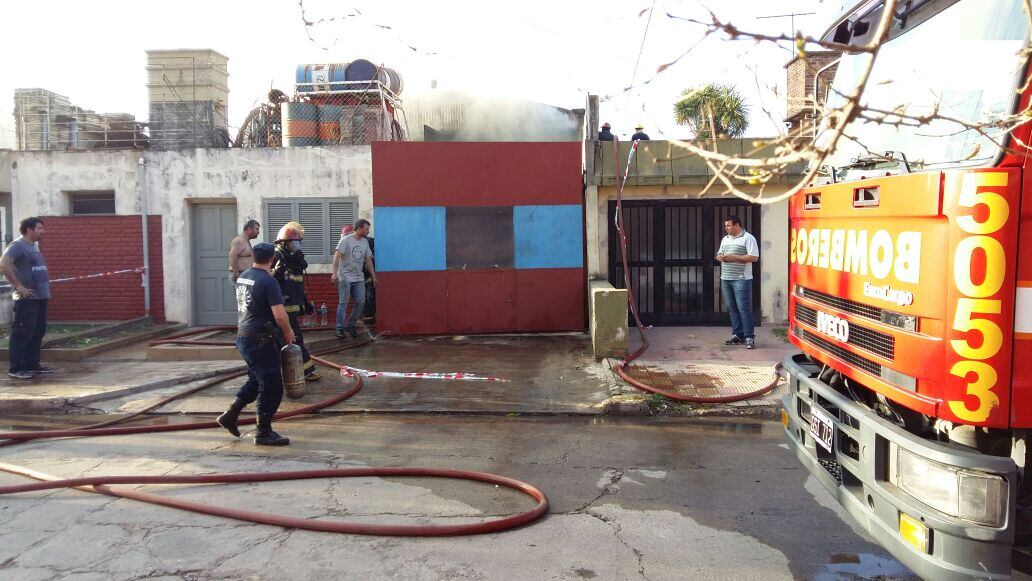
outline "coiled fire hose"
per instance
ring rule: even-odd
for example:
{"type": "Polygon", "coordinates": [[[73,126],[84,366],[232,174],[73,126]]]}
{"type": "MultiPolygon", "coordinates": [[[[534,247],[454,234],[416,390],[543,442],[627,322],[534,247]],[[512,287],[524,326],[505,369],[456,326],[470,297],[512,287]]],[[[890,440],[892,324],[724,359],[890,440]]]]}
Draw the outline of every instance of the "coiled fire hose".
{"type": "Polygon", "coordinates": [[[622,202],[622,193],[627,180],[632,158],[636,151],[639,141],[632,140],[623,176],[619,172],[619,151],[618,140],[614,142],[614,166],[617,170],[618,187],[616,201],[615,226],[619,235],[621,256],[624,278],[624,287],[627,291],[629,307],[642,342],[640,347],[628,355],[617,364],[616,372],[624,381],[641,390],[661,395],[673,400],[696,403],[728,403],[746,400],[761,396],[775,388],[780,381],[781,363],[776,364],[773,371],[774,377],[769,384],[749,392],[723,396],[695,396],[658,388],[639,381],[628,374],[627,369],[632,362],[646,352],[650,345],[645,327],[640,318],[631,281],[630,269],[628,265],[628,243],[623,223],[622,202]]]}
{"type": "MultiPolygon", "coordinates": [[[[278,472],[163,476],[118,475],[64,479],[20,466],[0,462],[0,470],[40,481],[36,483],[0,487],[0,495],[61,488],[71,488],[221,517],[283,527],[337,533],[409,537],[474,535],[501,531],[524,525],[541,517],[548,509],[548,498],[538,488],[518,480],[483,472],[423,467],[394,467],[348,468],[278,472]],[[328,521],[229,508],[188,501],[133,489],[116,488],[111,485],[140,484],[198,484],[249,483],[309,479],[355,477],[428,477],[467,480],[507,487],[527,495],[537,502],[532,509],[521,513],[477,523],[446,525],[393,525],[328,521]]],[[[41,439],[146,433],[220,428],[216,422],[197,422],[171,425],[115,427],[111,426],[133,420],[170,402],[246,373],[236,370],[162,400],[130,415],[77,429],[30,432],[0,432],[0,446],[41,439]]],[[[363,384],[362,376],[355,375],[353,385],[344,392],[314,404],[274,415],[274,419],[281,420],[312,413],[345,400],[359,391],[363,384]]],[[[338,352],[372,342],[366,341],[326,351],[320,355],[338,352]]],[[[313,361],[340,370],[342,366],[314,355],[313,361]]],[[[256,418],[240,418],[239,425],[253,424],[256,418]]]]}

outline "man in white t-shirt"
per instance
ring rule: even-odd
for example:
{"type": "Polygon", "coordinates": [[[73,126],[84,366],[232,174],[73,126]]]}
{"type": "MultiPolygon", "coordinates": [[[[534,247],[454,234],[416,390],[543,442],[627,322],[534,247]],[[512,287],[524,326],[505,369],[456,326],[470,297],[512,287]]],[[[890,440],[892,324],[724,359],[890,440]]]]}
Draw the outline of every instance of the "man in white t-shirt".
{"type": "Polygon", "coordinates": [[[365,300],[365,286],[363,266],[369,271],[373,285],[378,283],[372,260],[372,253],[366,237],[370,230],[370,222],[361,218],[355,225],[353,233],[344,236],[337,245],[333,259],[331,281],[337,283],[339,300],[336,316],[336,334],[338,338],[345,338],[345,333],[357,339],[357,322],[363,311],[365,300]],[[350,316],[346,318],[348,301],[353,298],[355,304],[350,316]]]}
{"type": "Polygon", "coordinates": [[[753,263],[759,260],[759,253],[756,239],[742,227],[738,216],[732,214],[724,223],[726,235],[722,240],[716,258],[721,264],[721,293],[730,317],[733,333],[731,337],[724,341],[724,345],[738,345],[745,344],[747,349],[755,349],[754,322],[752,308],[753,263]]]}

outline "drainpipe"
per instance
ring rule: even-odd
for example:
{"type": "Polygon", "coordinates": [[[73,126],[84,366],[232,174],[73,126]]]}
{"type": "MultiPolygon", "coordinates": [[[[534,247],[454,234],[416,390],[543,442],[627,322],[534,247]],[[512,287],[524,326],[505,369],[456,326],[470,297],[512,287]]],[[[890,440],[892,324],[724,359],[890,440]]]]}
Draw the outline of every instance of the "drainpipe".
{"type": "Polygon", "coordinates": [[[151,316],[150,276],[149,263],[149,251],[148,210],[146,180],[146,159],[141,155],[138,160],[138,173],[142,227],[143,261],[142,286],[144,290],[144,300],[145,316],[151,316]]]}
{"type": "Polygon", "coordinates": [[[18,166],[17,161],[11,161],[11,215],[7,217],[12,222],[12,227],[9,231],[6,225],[6,220],[4,226],[4,230],[5,234],[1,246],[5,250],[10,243],[13,242],[13,226],[18,223],[14,220],[16,206],[20,200],[20,196],[18,184],[18,166]]]}

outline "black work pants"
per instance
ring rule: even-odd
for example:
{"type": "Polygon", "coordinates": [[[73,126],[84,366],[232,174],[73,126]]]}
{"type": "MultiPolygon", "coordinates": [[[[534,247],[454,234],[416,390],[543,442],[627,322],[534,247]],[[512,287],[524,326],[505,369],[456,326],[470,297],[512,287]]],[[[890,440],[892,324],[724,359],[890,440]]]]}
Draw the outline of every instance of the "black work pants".
{"type": "Polygon", "coordinates": [[[40,353],[42,341],[46,331],[47,299],[32,299],[25,298],[14,301],[14,316],[9,343],[9,372],[21,372],[32,371],[40,367],[40,353]]]}
{"type": "Polygon", "coordinates": [[[262,416],[273,416],[276,412],[283,398],[283,384],[279,344],[276,340],[261,341],[256,337],[244,337],[238,336],[236,342],[237,349],[241,354],[248,367],[248,379],[235,396],[248,404],[257,401],[257,413],[262,416]]]}
{"type": "Polygon", "coordinates": [[[302,328],[300,322],[300,315],[295,313],[288,313],[288,319],[291,327],[295,335],[295,343],[301,348],[303,357],[304,367],[304,372],[306,376],[311,375],[315,370],[315,365],[311,358],[311,356],[304,343],[302,328]]]}

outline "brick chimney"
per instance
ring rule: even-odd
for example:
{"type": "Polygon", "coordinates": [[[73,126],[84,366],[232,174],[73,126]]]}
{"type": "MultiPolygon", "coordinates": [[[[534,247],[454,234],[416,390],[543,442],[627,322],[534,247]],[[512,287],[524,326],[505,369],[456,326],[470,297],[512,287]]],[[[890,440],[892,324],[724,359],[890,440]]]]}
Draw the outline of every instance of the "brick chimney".
{"type": "Polygon", "coordinates": [[[837,64],[827,67],[840,57],[840,53],[833,51],[806,52],[805,57],[797,55],[784,66],[787,72],[787,115],[785,120],[788,131],[806,137],[813,137],[820,111],[826,99],[828,89],[837,69],[837,64]],[[820,74],[819,87],[819,95],[814,94],[818,73],[820,74]]]}

